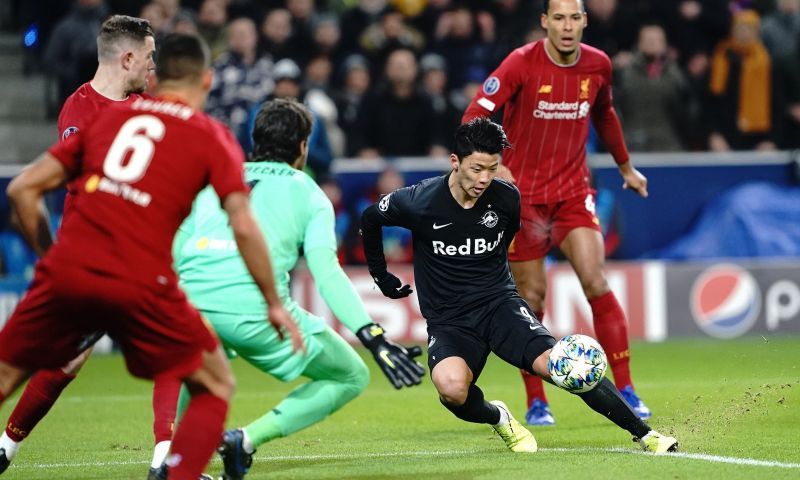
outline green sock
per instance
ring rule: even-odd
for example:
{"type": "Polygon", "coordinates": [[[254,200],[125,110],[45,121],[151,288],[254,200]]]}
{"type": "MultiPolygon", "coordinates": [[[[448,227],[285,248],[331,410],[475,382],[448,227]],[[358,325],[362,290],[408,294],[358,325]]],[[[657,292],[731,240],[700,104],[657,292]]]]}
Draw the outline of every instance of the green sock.
{"type": "Polygon", "coordinates": [[[256,447],[270,440],[291,434],[316,423],[322,420],[361,393],[369,381],[368,369],[356,352],[336,333],[329,328],[315,335],[322,345],[321,353],[307,366],[302,375],[311,380],[293,390],[280,404],[263,416],[245,427],[246,433],[256,447]]]}

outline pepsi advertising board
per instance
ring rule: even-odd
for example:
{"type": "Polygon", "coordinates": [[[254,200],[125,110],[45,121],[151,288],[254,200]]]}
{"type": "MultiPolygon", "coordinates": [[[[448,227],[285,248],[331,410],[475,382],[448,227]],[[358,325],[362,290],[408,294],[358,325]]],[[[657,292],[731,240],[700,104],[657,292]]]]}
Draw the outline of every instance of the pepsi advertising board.
{"type": "Polygon", "coordinates": [[[760,263],[737,262],[732,263],[698,264],[669,264],[666,270],[668,336],[707,336],[722,339],[728,339],[750,334],[766,335],[800,333],[800,263],[760,263]]]}

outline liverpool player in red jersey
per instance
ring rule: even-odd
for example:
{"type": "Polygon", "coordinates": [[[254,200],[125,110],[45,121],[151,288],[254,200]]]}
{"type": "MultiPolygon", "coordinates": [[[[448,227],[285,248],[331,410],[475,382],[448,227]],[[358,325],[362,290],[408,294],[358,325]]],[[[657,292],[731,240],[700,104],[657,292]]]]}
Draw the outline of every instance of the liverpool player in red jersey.
{"type": "MultiPolygon", "coordinates": [[[[58,122],[59,137],[62,141],[84,128],[89,120],[106,108],[117,105],[128,105],[141,98],[146,87],[148,78],[154,68],[153,57],[155,49],[154,34],[148,22],[139,18],[117,15],[105,21],[97,38],[98,54],[98,68],[92,80],[79,87],[66,101],[59,115],[58,122]]],[[[91,353],[91,345],[104,333],[99,331],[96,337],[87,339],[88,348],[62,368],[39,371],[32,377],[8,420],[5,431],[0,439],[0,474],[6,469],[16,454],[22,442],[47,413],[63,391],[74,378],[91,353]]],[[[155,381],[153,396],[155,446],[152,465],[157,468],[164,460],[169,450],[180,383],[171,383],[169,378],[155,381]]],[[[41,257],[49,248],[53,240],[48,232],[43,232],[32,246],[41,257]]],[[[69,184],[63,214],[70,214],[76,186],[69,184]]]]}
{"type": "MultiPolygon", "coordinates": [[[[512,51],[483,84],[466,110],[462,121],[491,114],[504,106],[503,123],[513,148],[506,150],[499,176],[515,182],[522,194],[521,217],[522,226],[509,250],[512,272],[520,293],[535,310],[536,317],[542,320],[546,287],[545,256],[553,245],[560,247],[576,272],[592,311],[595,334],[607,353],[617,387],[641,418],[650,418],[650,411],[634,392],[629,369],[629,349],[626,317],[603,274],[605,254],[599,223],[595,214],[594,191],[590,185],[585,146],[591,119],[604,143],[615,159],[624,181],[623,186],[647,197],[647,179],[631,165],[619,121],[613,109],[611,91],[612,65],[606,54],[580,42],[587,18],[582,0],[546,0],[540,22],[548,37],[512,51]]],[[[528,424],[549,426],[554,423],[540,379],[523,372],[528,398],[528,424]]]]}
{"type": "Polygon", "coordinates": [[[54,146],[11,182],[7,191],[27,240],[32,242],[47,218],[39,207],[43,193],[71,180],[77,189],[70,215],[65,219],[57,241],[37,265],[32,285],[0,334],[0,401],[8,397],[31,372],[59,367],[74,357],[86,337],[102,329],[120,343],[130,373],[141,378],[166,378],[186,383],[193,397],[175,434],[168,463],[170,479],[197,479],[219,441],[233,388],[232,374],[216,338],[180,290],[172,268],[171,245],[176,229],[190,210],[195,195],[210,182],[229,215],[237,246],[268,304],[268,318],[280,334],[288,329],[295,349],[303,348],[297,327],[282,306],[274,288],[272,271],[264,240],[250,212],[247,188],[243,180],[243,154],[233,136],[219,123],[201,112],[211,83],[208,49],[198,37],[176,35],[165,39],[156,68],[159,98],[135,100],[131,105],[105,109],[79,133],[54,146]]]}

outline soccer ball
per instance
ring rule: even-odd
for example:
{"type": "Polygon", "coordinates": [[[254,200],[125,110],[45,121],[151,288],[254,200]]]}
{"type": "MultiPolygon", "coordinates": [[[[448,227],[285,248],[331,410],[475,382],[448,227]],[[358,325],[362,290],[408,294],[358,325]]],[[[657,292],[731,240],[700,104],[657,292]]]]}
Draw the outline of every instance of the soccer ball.
{"type": "Polygon", "coordinates": [[[604,377],[608,365],[606,355],[599,343],[594,339],[588,336],[579,334],[565,336],[555,344],[550,353],[548,363],[548,370],[554,383],[565,390],[575,393],[587,392],[594,388],[604,377]]]}

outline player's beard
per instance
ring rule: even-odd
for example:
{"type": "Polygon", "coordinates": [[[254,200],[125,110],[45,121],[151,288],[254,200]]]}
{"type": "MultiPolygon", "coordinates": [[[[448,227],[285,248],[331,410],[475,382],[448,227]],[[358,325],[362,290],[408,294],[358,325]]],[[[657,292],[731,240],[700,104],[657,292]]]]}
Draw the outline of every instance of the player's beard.
{"type": "Polygon", "coordinates": [[[140,94],[144,93],[147,87],[147,82],[148,81],[144,80],[140,82],[134,81],[128,82],[128,87],[126,90],[126,95],[135,94],[140,94]]]}

